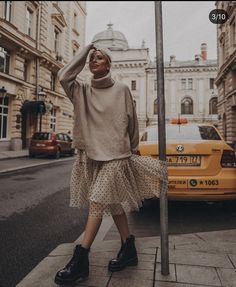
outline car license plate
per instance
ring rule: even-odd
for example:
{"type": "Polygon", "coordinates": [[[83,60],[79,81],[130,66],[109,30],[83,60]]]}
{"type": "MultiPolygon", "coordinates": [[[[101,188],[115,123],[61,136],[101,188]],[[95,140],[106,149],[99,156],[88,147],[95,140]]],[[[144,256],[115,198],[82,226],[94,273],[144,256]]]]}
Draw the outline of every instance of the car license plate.
{"type": "Polygon", "coordinates": [[[200,166],[201,164],[201,156],[191,155],[177,155],[173,156],[167,156],[167,162],[169,166],[200,166]]]}
{"type": "Polygon", "coordinates": [[[36,146],[42,147],[46,145],[44,144],[36,144],[36,146]]]}

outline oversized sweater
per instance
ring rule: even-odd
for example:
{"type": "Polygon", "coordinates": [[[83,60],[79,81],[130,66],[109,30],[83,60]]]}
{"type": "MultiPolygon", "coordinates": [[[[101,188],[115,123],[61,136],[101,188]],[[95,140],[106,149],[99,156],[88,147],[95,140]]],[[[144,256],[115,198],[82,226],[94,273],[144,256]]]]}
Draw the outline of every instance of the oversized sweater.
{"type": "Polygon", "coordinates": [[[128,157],[137,150],[139,139],[138,121],[134,104],[130,91],[127,85],[113,80],[109,74],[102,78],[96,79],[92,78],[91,84],[84,83],[76,79],[77,75],[81,72],[85,65],[87,56],[92,46],[88,45],[64,67],[58,72],[59,80],[67,95],[74,105],[74,122],[73,135],[75,148],[85,150],[88,157],[94,160],[101,161],[105,161],[124,158],[128,157]]]}

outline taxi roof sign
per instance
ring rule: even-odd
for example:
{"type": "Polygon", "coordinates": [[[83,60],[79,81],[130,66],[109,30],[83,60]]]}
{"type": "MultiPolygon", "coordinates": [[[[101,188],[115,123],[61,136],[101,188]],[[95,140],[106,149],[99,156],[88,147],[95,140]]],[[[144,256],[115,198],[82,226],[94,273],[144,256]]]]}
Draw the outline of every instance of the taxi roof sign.
{"type": "Polygon", "coordinates": [[[187,118],[174,118],[171,120],[171,124],[180,124],[178,125],[183,124],[187,124],[188,122],[187,118]]]}

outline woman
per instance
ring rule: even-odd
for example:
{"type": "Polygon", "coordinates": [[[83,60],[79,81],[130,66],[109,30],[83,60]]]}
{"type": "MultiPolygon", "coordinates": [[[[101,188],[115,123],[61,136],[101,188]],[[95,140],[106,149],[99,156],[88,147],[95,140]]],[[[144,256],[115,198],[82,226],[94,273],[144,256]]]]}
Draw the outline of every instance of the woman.
{"type": "Polygon", "coordinates": [[[103,215],[112,215],[121,237],[121,247],[116,258],[111,260],[108,265],[109,271],[119,271],[130,265],[137,265],[138,260],[134,236],[130,234],[125,211],[137,210],[141,207],[143,199],[159,196],[159,181],[167,182],[166,163],[147,157],[136,156],[139,140],[138,122],[133,100],[129,88],[124,84],[113,80],[110,73],[111,57],[105,49],[98,49],[91,44],[86,47],[68,64],[59,71],[59,79],[67,95],[74,105],[74,129],[73,133],[75,145],[78,150],[78,155],[73,167],[71,179],[71,195],[70,206],[77,207],[89,207],[89,213],[82,243],[76,246],[71,260],[63,269],[57,272],[55,279],[56,284],[72,283],[85,278],[89,275],[89,266],[88,253],[101,224],[103,215]],[[75,79],[83,69],[89,54],[89,67],[92,74],[91,84],[86,84],[75,79]]]}

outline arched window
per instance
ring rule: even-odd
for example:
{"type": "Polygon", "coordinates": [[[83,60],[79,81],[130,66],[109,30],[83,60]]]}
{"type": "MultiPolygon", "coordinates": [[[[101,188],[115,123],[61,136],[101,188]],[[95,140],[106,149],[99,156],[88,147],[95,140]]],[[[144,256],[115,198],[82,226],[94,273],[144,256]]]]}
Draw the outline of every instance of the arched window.
{"type": "Polygon", "coordinates": [[[190,97],[186,97],[182,100],[181,105],[181,114],[193,114],[193,101],[190,97]]]}
{"type": "Polygon", "coordinates": [[[218,98],[214,97],[210,99],[209,104],[209,114],[217,114],[217,99],[218,98]]]}
{"type": "Polygon", "coordinates": [[[158,114],[158,110],[157,99],[155,99],[154,102],[154,115],[157,115],[158,114]]]}

